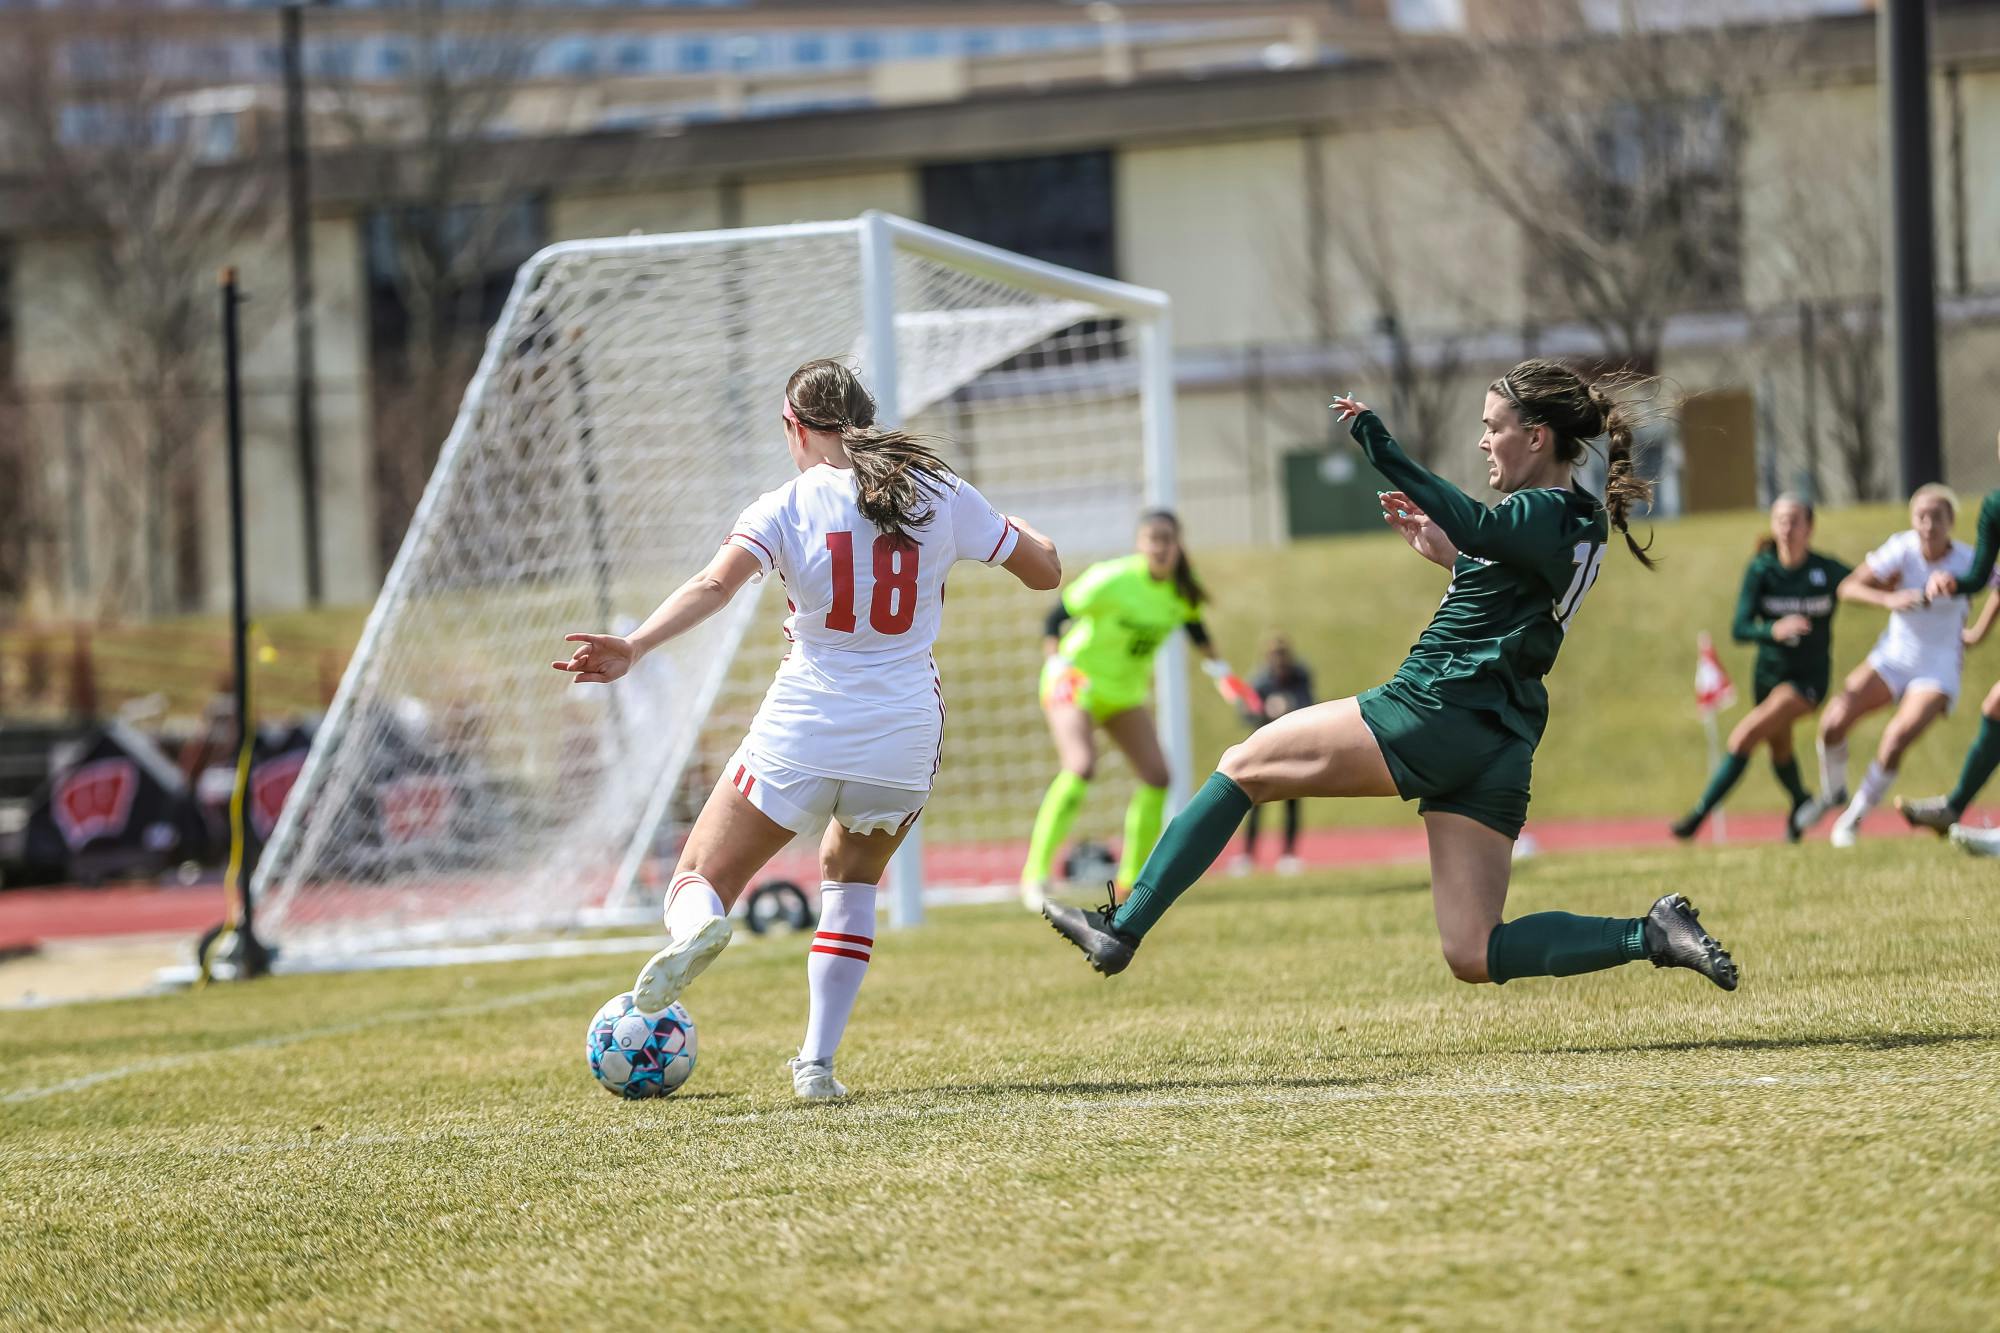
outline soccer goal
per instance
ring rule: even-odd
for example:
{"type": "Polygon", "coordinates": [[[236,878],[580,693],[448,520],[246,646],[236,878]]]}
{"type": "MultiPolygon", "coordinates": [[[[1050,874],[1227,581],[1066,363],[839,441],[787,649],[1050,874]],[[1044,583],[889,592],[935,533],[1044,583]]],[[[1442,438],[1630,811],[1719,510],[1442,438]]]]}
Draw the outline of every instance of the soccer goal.
{"type": "MultiPolygon", "coordinates": [[[[858,220],[561,243],[523,265],[348,670],[254,879],[260,929],[291,956],[346,955],[651,917],[677,847],[782,657],[783,593],[752,587],[721,615],[652,656],[612,688],[574,687],[549,667],[567,630],[632,627],[713,553],[743,505],[794,475],[779,429],[782,387],[795,366],[816,356],[850,357],[878,399],[883,420],[947,437],[949,461],[1004,511],[1021,513],[1056,539],[1072,576],[1090,560],[1128,550],[1139,509],[1174,498],[1174,404],[1168,300],[1163,294],[1038,262],[882,213],[858,220]]],[[[1053,758],[1035,700],[1043,621],[1052,599],[969,564],[952,575],[938,659],[948,707],[940,782],[891,879],[894,920],[917,921],[926,891],[1012,884],[1053,758]]],[[[1185,653],[1162,653],[1159,705],[1176,773],[1187,769],[1185,653]]],[[[1101,780],[1077,827],[1084,836],[1114,837],[1128,786],[1101,780]]],[[[810,848],[796,848],[773,871],[816,883],[810,848]]]]}

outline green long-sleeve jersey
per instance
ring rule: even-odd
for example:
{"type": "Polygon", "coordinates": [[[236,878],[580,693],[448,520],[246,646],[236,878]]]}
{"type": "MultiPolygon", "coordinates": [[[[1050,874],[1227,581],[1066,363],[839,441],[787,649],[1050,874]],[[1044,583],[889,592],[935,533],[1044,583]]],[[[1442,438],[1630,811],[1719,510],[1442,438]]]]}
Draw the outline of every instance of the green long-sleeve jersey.
{"type": "Polygon", "coordinates": [[[1982,504],[1978,515],[1973,562],[1965,577],[1959,581],[1959,592],[1969,596],[1985,588],[1992,577],[1996,556],[2000,556],[2000,489],[1988,493],[1982,504]]]}
{"type": "Polygon", "coordinates": [[[1398,671],[1397,678],[1454,704],[1490,713],[1504,728],[1536,744],[1546,726],[1548,705],[1542,678],[1551,669],[1570,623],[1599,573],[1609,529],[1602,501],[1579,488],[1519,490],[1489,509],[1408,457],[1373,412],[1363,412],[1352,423],[1351,432],[1376,470],[1417,504],[1459,552],[1444,599],[1398,671]]]}
{"type": "Polygon", "coordinates": [[[1757,670],[1779,680],[1806,680],[1825,676],[1829,668],[1832,619],[1837,606],[1836,589],[1851,570],[1849,565],[1812,551],[1798,569],[1787,569],[1774,550],[1763,550],[1753,557],[1744,575],[1732,627],[1733,637],[1739,642],[1758,643],[1757,670]],[[1771,636],[1774,622],[1790,614],[1804,615],[1812,622],[1810,632],[1786,646],[1771,636]]]}

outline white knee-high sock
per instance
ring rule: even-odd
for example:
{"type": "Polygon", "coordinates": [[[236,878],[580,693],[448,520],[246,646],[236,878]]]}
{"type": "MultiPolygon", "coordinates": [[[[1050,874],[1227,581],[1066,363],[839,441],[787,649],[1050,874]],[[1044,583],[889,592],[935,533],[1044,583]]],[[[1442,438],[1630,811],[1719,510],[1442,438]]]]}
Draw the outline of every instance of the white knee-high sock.
{"type": "Polygon", "coordinates": [[[727,915],[727,911],[713,887],[702,875],[692,872],[683,872],[674,876],[664,907],[665,922],[669,935],[676,940],[685,939],[711,917],[727,915]]]}
{"type": "Polygon", "coordinates": [[[1829,742],[1822,737],[1817,743],[1821,775],[1821,795],[1827,796],[1846,791],[1848,787],[1848,749],[1846,741],[1829,742]]]}
{"type": "Polygon", "coordinates": [[[1890,789],[1897,775],[1895,770],[1886,769],[1879,763],[1872,760],[1861,784],[1842,818],[1856,823],[1878,804],[1890,789]]]}
{"type": "Polygon", "coordinates": [[[875,886],[867,884],[822,882],[819,924],[806,961],[811,1004],[800,1059],[810,1062],[831,1060],[838,1048],[869,965],[875,934],[875,886]]]}

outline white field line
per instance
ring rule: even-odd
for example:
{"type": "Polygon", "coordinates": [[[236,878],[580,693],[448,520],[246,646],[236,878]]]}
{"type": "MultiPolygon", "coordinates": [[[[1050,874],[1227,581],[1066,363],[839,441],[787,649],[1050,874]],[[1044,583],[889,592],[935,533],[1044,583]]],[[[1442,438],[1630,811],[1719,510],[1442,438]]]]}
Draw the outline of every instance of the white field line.
{"type": "Polygon", "coordinates": [[[101,1070],[53,1084],[17,1089],[0,1095],[0,1104],[22,1103],[75,1092],[142,1073],[150,1073],[243,1053],[351,1034],[403,1023],[460,1017],[473,1017],[498,1009],[521,1007],[570,996],[586,989],[602,989],[602,980],[576,982],[457,1006],[398,1011],[342,1024],[275,1034],[226,1046],[144,1060],[101,1070]]]}
{"type": "MultiPolygon", "coordinates": [[[[883,1106],[821,1103],[715,1117],[708,1123],[735,1124],[782,1121],[805,1115],[864,1121],[902,1121],[955,1118],[1002,1112],[1014,1116],[1039,1110],[1078,1116],[1147,1109],[1186,1110],[1269,1106],[1385,1102],[1405,1100],[1464,1101],[1511,1097],[1585,1096],[1637,1092],[1742,1091],[1831,1088],[1875,1089],[2000,1083],[2000,1073],[1974,1072],[1948,1075],[1865,1078],[1835,1075],[1766,1076],[1685,1080],[1673,1079],[1500,1085],[1210,1090],[1180,1094],[1144,1093],[1064,1098],[1037,1106],[1032,1090],[1008,1098],[983,1098],[923,1106],[883,1106]]],[[[594,1138],[660,1133],[658,1125],[596,1126],[562,1124],[505,1129],[469,1126],[396,1133],[301,1136],[179,1148],[164,1145],[14,1153],[0,1148],[0,1160],[25,1163],[84,1165],[94,1162],[165,1156],[195,1157],[268,1156],[297,1152],[464,1142],[496,1142],[587,1134],[594,1138]]]]}

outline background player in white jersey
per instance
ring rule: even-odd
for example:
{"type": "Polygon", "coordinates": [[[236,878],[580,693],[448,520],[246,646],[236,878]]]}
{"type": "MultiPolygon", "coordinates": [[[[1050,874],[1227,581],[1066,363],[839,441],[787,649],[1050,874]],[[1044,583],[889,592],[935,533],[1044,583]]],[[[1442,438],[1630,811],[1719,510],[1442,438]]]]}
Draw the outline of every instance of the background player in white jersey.
{"type": "Polygon", "coordinates": [[[873,950],[876,885],[926,801],[939,762],[944,703],[931,650],[940,628],[945,577],[959,558],[1001,565],[1032,590],[1054,589],[1062,578],[1054,544],[1018,519],[1002,517],[919,437],[874,427],[876,404],[849,368],[820,359],[801,366],[788,380],[782,414],[786,443],[801,475],[747,507],[708,567],[677,590],[630,636],[572,633],[573,657],[553,664],[580,682],[608,683],[626,674],[642,655],[718,612],[748,581],[775,570],[784,582],[790,611],[784,630],[791,646],[753,722],[693,826],[671,882],[664,912],[670,943],[644,967],[633,990],[638,1009],[651,1012],[669,1006],[732,937],[726,913],[751,878],[796,836],[824,829],[819,927],[808,957],[810,1005],[805,1041],[791,1068],[801,1097],[844,1096],[831,1065],[873,950]]]}
{"type": "Polygon", "coordinates": [[[1820,719],[1818,745],[1822,774],[1821,794],[1794,812],[1794,828],[1802,834],[1828,812],[1846,805],[1829,838],[1836,847],[1852,847],[1862,818],[1887,794],[1906,751],[1934,721],[1949,712],[1959,693],[1968,600],[1963,594],[1931,599],[1926,590],[1934,573],[1944,572],[1961,579],[1970,569],[1973,548],[1952,538],[1957,506],[1955,494],[1940,484],[1921,486],[1910,499],[1911,529],[1892,536],[1839,585],[1841,599],[1880,606],[1892,614],[1865,662],[1851,673],[1820,719]],[[1861,784],[1850,801],[1847,790],[1847,735],[1860,719],[1893,703],[1897,706],[1861,784]]]}

